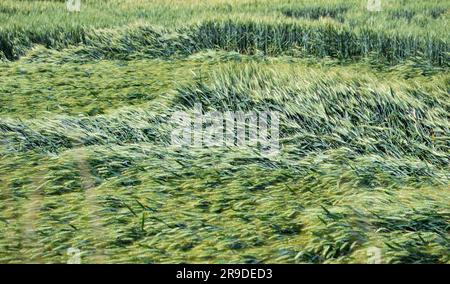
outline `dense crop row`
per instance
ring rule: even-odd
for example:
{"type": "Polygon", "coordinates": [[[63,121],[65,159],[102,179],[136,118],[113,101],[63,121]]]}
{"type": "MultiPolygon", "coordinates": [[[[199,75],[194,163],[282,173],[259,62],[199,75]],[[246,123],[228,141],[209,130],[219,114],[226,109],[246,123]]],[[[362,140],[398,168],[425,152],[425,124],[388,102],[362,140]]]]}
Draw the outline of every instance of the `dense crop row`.
{"type": "MultiPolygon", "coordinates": [[[[77,15],[67,15],[51,24],[23,26],[18,23],[0,28],[0,58],[16,59],[23,55],[36,43],[52,48],[62,48],[70,45],[85,44],[89,47],[97,47],[96,53],[118,53],[117,57],[128,57],[134,50],[139,50],[152,57],[171,56],[174,52],[190,54],[201,49],[210,48],[218,48],[248,53],[258,50],[271,55],[277,55],[299,49],[303,55],[328,56],[343,59],[364,57],[371,53],[384,57],[387,61],[395,64],[413,56],[420,55],[436,65],[445,65],[448,60],[449,44],[444,30],[421,31],[420,27],[433,23],[425,23],[421,20],[411,26],[412,30],[407,32],[406,27],[397,25],[395,21],[388,18],[405,18],[410,22],[415,15],[422,14],[431,17],[432,21],[444,25],[447,20],[445,6],[430,6],[418,5],[416,9],[394,8],[380,14],[365,12],[363,16],[350,14],[351,5],[338,2],[333,5],[296,6],[281,4],[273,7],[272,14],[261,19],[250,12],[236,15],[230,20],[211,12],[202,16],[198,22],[191,22],[187,25],[164,29],[159,28],[157,20],[142,21],[136,29],[134,24],[129,27],[116,27],[105,30],[98,27],[96,23],[85,25],[79,22],[77,15]],[[340,21],[346,12],[350,13],[348,25],[322,19],[339,17],[340,21]],[[290,18],[301,17],[299,21],[290,18]]],[[[15,6],[4,6],[3,13],[10,14],[10,10],[19,8],[15,6]]],[[[171,8],[156,7],[167,13],[171,8]]],[[[52,10],[60,6],[50,6],[52,10]]],[[[217,5],[217,11],[223,6],[217,5]]],[[[107,9],[115,8],[112,4],[107,9]]],[[[45,9],[40,10],[45,14],[45,9]]]]}
{"type": "Polygon", "coordinates": [[[25,53],[34,44],[42,44],[50,48],[60,48],[73,44],[84,44],[86,53],[93,58],[133,58],[137,53],[150,58],[178,55],[188,55],[206,49],[213,49],[217,48],[229,51],[237,51],[244,54],[252,54],[259,52],[273,56],[284,54],[302,56],[309,55],[342,59],[352,59],[366,57],[374,54],[392,64],[396,64],[412,57],[419,56],[438,66],[447,66],[449,46],[445,40],[435,36],[424,38],[418,38],[413,36],[375,32],[369,29],[360,30],[356,32],[332,24],[303,26],[293,23],[261,23],[249,21],[240,22],[230,21],[219,22],[211,21],[189,29],[184,29],[177,32],[155,28],[150,26],[139,26],[121,30],[100,30],[87,32],[82,30],[68,32],[57,30],[50,34],[32,34],[12,35],[4,37],[0,45],[6,58],[14,59],[25,53]]]}

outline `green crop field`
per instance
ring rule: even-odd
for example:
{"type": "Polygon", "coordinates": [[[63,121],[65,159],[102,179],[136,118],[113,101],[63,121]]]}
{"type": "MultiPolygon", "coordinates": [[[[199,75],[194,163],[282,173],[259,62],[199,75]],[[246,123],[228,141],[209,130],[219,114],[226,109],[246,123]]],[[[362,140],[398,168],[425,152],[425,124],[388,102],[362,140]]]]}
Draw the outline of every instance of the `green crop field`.
{"type": "Polygon", "coordinates": [[[81,0],[80,12],[68,12],[65,1],[1,0],[0,5],[0,263],[72,263],[74,254],[84,263],[450,263],[450,0],[381,0],[381,11],[371,11],[364,0],[81,0]],[[172,115],[178,111],[192,112],[197,103],[206,111],[276,111],[279,115],[279,153],[265,156],[257,145],[245,147],[176,147],[171,143],[172,115]]]}

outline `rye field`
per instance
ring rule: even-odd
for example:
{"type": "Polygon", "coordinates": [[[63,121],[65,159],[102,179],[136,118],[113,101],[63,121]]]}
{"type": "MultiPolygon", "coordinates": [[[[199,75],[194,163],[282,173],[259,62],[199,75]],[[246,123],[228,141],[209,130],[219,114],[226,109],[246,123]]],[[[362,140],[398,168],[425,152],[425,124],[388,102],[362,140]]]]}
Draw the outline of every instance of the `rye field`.
{"type": "Polygon", "coordinates": [[[68,11],[66,1],[4,0],[0,1],[0,263],[242,263],[450,263],[450,61],[450,0],[381,0],[381,12],[368,9],[366,0],[81,0],[80,11],[68,11]],[[171,142],[172,116],[175,111],[191,112],[200,103],[204,111],[276,111],[279,115],[279,152],[275,155],[264,155],[256,145],[247,147],[175,147],[171,142]]]}

